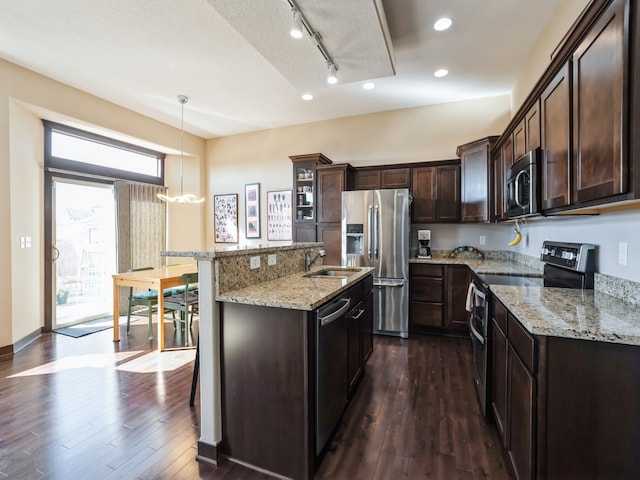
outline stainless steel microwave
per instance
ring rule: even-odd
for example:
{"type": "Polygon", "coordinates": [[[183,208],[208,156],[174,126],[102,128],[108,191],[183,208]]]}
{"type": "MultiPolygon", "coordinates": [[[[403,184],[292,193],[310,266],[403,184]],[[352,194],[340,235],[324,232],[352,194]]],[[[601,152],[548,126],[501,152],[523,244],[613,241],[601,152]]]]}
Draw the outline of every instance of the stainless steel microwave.
{"type": "Polygon", "coordinates": [[[539,165],[540,149],[535,149],[518,158],[511,167],[507,175],[506,188],[506,218],[516,218],[536,215],[541,212],[539,165]]]}

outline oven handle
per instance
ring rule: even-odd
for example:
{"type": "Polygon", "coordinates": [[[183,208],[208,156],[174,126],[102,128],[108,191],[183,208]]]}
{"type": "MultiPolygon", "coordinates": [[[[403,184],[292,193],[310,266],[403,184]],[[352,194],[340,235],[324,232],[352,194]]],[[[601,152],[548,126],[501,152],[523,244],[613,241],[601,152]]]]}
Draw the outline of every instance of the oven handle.
{"type": "Polygon", "coordinates": [[[522,205],[519,201],[519,180],[522,175],[528,173],[524,170],[522,170],[516,175],[515,182],[515,201],[518,206],[524,209],[528,207],[524,205],[522,205]]]}
{"type": "Polygon", "coordinates": [[[474,328],[473,321],[473,315],[471,315],[470,318],[469,322],[470,330],[472,334],[480,343],[480,344],[484,346],[485,340],[479,332],[474,328]]]}

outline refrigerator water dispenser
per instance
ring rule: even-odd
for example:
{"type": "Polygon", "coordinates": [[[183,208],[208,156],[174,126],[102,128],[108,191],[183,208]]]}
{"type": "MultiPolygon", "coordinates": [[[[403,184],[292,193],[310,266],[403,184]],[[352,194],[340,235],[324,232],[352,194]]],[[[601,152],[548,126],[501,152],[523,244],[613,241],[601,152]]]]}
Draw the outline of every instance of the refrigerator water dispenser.
{"type": "Polygon", "coordinates": [[[346,254],[364,255],[364,241],[363,224],[347,224],[346,239],[346,254]]]}

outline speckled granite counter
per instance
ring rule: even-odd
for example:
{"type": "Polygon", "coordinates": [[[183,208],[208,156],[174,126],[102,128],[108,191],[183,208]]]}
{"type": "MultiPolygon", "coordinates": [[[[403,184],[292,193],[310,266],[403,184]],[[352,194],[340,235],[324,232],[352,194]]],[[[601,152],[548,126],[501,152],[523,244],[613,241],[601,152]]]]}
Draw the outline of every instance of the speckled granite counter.
{"type": "Polygon", "coordinates": [[[465,265],[469,266],[475,273],[484,274],[495,274],[539,277],[543,275],[541,271],[528,266],[521,263],[510,260],[488,259],[483,260],[468,258],[457,258],[440,257],[436,258],[426,259],[411,258],[408,263],[436,264],[465,265]]]}
{"type": "Polygon", "coordinates": [[[640,308],[598,291],[542,287],[521,287],[490,285],[492,292],[531,333],[538,335],[552,336],[635,345],[640,345],[640,308]]]}
{"type": "MultiPolygon", "coordinates": [[[[220,302],[228,302],[310,311],[317,308],[351,286],[369,275],[373,268],[363,267],[360,271],[346,278],[307,278],[308,272],[300,272],[243,288],[216,295],[216,300],[220,302]]],[[[313,271],[331,269],[332,267],[324,265],[311,270],[313,271]]],[[[333,267],[338,270],[343,267],[333,267]]]]}
{"type": "MultiPolygon", "coordinates": [[[[581,290],[530,286],[526,287],[498,285],[489,285],[492,291],[531,334],[561,337],[625,344],[640,345],[640,307],[596,290],[581,290]]],[[[456,258],[441,257],[429,259],[410,259],[410,263],[449,264],[466,264],[476,273],[541,277],[542,271],[512,260],[490,259],[482,260],[467,258],[456,258]]]]}

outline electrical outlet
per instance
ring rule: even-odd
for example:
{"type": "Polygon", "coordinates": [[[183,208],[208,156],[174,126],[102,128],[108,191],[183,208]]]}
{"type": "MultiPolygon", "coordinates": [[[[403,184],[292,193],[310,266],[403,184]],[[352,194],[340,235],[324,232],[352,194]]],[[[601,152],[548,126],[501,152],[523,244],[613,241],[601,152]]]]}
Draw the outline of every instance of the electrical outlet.
{"type": "Polygon", "coordinates": [[[24,249],[25,247],[25,242],[26,244],[25,238],[26,237],[22,236],[20,238],[20,248],[24,249]]]}
{"type": "Polygon", "coordinates": [[[254,257],[250,257],[250,269],[255,269],[260,268],[260,257],[258,256],[252,256],[254,257]]]}
{"type": "Polygon", "coordinates": [[[268,257],[268,265],[271,266],[276,265],[277,261],[277,259],[276,254],[269,254],[268,257]]]}
{"type": "Polygon", "coordinates": [[[481,235],[479,238],[479,244],[482,245],[486,245],[486,237],[485,235],[481,235]]]}
{"type": "Polygon", "coordinates": [[[32,240],[30,236],[26,236],[28,237],[25,237],[25,248],[31,248],[32,246],[32,240]]]}
{"type": "Polygon", "coordinates": [[[627,242],[619,242],[618,261],[620,265],[626,266],[627,264],[627,242]]]}

